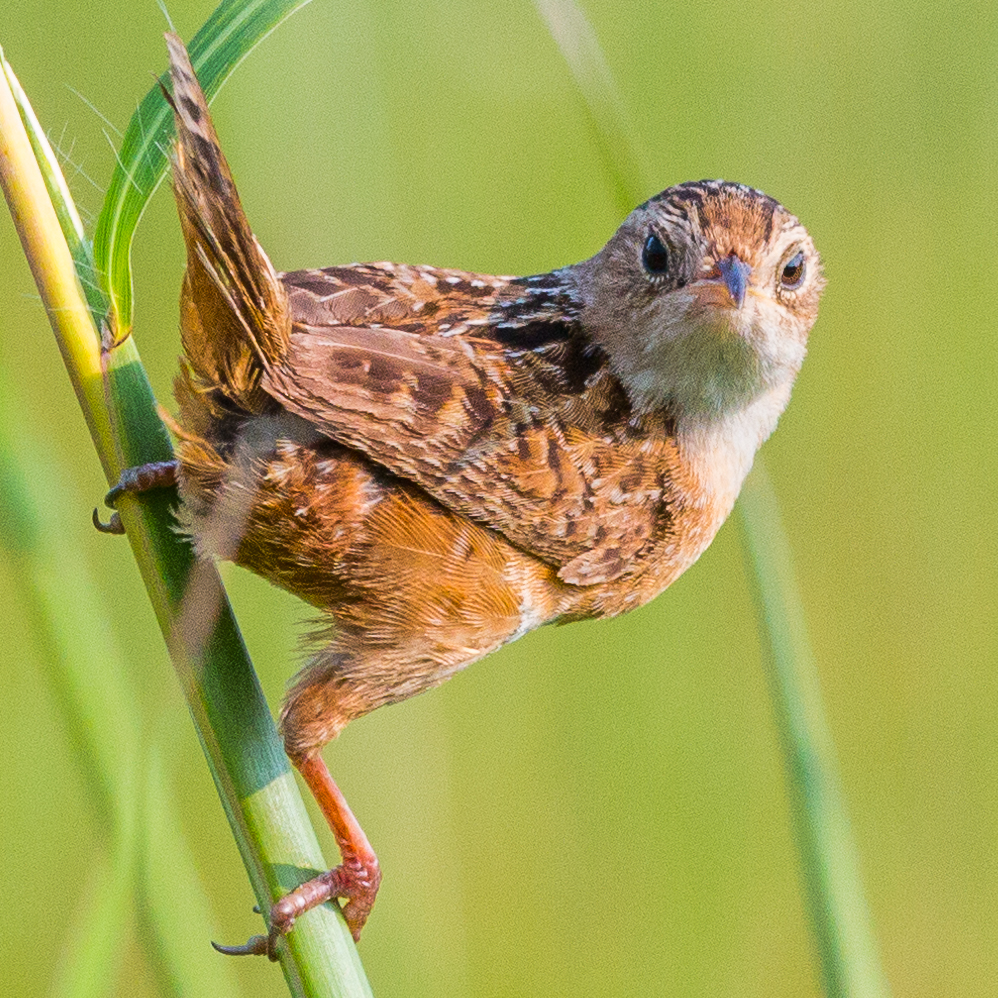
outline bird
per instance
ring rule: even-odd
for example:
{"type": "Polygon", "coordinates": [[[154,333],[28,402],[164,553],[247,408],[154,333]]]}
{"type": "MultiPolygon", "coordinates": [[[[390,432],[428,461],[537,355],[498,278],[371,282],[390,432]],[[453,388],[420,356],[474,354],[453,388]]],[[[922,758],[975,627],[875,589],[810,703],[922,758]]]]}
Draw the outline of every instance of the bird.
{"type": "Polygon", "coordinates": [[[474,661],[544,624],[617,616],[653,599],[698,559],[730,512],[758,449],[774,430],[803,361],[825,282],[820,257],[804,225],[778,202],[755,188],[716,179],[672,185],[631,211],[603,248],[587,260],[537,275],[514,277],[383,262],[277,272],[251,230],[184,44],[167,34],[176,140],[172,153],[173,187],[188,257],[181,292],[182,366],[175,382],[177,460],[126,474],[108,498],[176,482],[182,500],[177,519],[201,557],[229,558],[322,610],[330,626],[286,693],[278,724],[287,753],[316,799],[341,849],[341,864],[275,902],[269,914],[269,933],[226,952],[274,954],[297,918],[320,903],[338,898],[353,937],[358,940],[381,881],[377,858],[319,753],[350,721],[438,685],[474,661]]]}

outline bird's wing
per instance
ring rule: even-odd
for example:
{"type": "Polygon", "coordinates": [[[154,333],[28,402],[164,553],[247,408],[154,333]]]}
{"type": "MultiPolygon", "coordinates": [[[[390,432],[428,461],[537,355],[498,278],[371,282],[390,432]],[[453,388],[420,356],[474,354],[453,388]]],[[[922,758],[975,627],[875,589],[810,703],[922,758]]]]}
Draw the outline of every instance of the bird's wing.
{"type": "Polygon", "coordinates": [[[668,516],[667,471],[675,444],[666,434],[643,431],[629,420],[623,392],[598,355],[590,353],[570,321],[554,320],[555,305],[533,307],[531,323],[510,319],[504,327],[494,319],[510,280],[419,268],[391,268],[379,265],[285,275],[295,321],[285,359],[264,373],[262,387],[285,407],[313,423],[322,433],[357,450],[396,475],[416,483],[445,506],[492,528],[516,545],[557,567],[563,581],[584,586],[612,580],[627,571],[637,553],[658,534],[668,516]],[[479,295],[454,289],[459,282],[479,295]]]}

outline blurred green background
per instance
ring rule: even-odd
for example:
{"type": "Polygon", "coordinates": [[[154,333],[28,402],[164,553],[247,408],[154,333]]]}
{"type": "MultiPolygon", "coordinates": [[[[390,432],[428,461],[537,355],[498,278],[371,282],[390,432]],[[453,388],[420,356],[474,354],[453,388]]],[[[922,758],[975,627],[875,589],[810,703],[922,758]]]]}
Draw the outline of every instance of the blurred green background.
{"type": "MultiPolygon", "coordinates": [[[[995,628],[998,563],[995,281],[998,277],[998,12],[993,4],[833,3],[816,6],[586,2],[643,154],[649,194],[680,180],[720,176],[762,187],[805,220],[824,258],[829,285],[791,408],[763,453],[786,519],[884,965],[896,995],[991,996],[998,976],[998,639],[995,628]]],[[[325,755],[382,858],[385,884],[360,948],[375,994],[408,996],[819,995],[819,982],[803,902],[781,763],[736,521],[663,598],[623,619],[535,633],[430,694],[355,723],[325,755]]],[[[384,258],[503,273],[535,273],[593,254],[620,221],[572,79],[533,4],[312,2],[252,53],[214,103],[214,116],[257,236],[280,269],[384,258]]],[[[5,427],[28,455],[29,497],[55,525],[60,582],[84,587],[72,611],[101,632],[127,665],[123,688],[110,689],[107,661],[93,667],[94,724],[130,726],[135,769],[163,792],[155,799],[138,787],[146,822],[172,810],[201,883],[161,883],[181,915],[175,933],[207,966],[204,994],[284,994],[280,973],[264,961],[226,961],[205,951],[209,937],[236,943],[258,929],[250,892],[126,543],[94,533],[88,515],[106,487],[11,225],[0,219],[0,367],[5,427]]],[[[72,994],[71,972],[119,839],[79,758],[84,732],[67,730],[51,643],[35,613],[24,564],[9,547],[0,557],[0,672],[2,687],[0,979],[11,995],[72,994]]],[[[166,60],[155,3],[5,0],[0,41],[46,129],[65,155],[77,203],[96,217],[120,130],[166,60]]],[[[165,188],[153,199],[134,244],[138,343],[159,398],[168,406],[178,347],[176,302],[184,259],[172,202],[165,188]]],[[[306,608],[247,574],[227,566],[224,575],[265,689],[275,709],[296,661],[306,608]]],[[[121,953],[105,994],[180,994],[148,940],[140,902],[120,929],[121,953]]],[[[211,3],[172,0],[169,14],[187,39],[211,12],[211,3]]],[[[0,509],[5,537],[21,530],[17,508],[0,509]]]]}

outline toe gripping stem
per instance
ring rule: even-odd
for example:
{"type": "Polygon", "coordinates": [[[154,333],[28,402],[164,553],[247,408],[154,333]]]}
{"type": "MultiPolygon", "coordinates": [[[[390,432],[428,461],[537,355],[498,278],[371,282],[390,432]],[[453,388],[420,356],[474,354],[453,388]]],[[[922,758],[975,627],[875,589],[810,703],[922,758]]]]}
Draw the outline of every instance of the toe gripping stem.
{"type": "Polygon", "coordinates": [[[353,937],[357,942],[374,903],[381,879],[378,861],[364,833],[319,755],[294,761],[316,799],[333,832],[340,850],[342,862],[339,866],[304,883],[274,904],[270,912],[270,930],[267,936],[254,936],[245,945],[230,947],[211,944],[220,952],[229,955],[265,955],[272,960],[278,960],[278,941],[290,931],[300,916],[325,902],[342,898],[346,900],[342,912],[353,937]]]}
{"type": "MultiPolygon", "coordinates": [[[[104,501],[106,506],[113,509],[123,494],[138,494],[175,485],[178,477],[179,463],[175,460],[154,462],[126,469],[122,472],[118,482],[106,495],[104,501]]],[[[114,512],[106,524],[100,520],[96,507],[93,512],[93,524],[98,531],[111,534],[121,534],[125,532],[118,513],[114,512]]]]}

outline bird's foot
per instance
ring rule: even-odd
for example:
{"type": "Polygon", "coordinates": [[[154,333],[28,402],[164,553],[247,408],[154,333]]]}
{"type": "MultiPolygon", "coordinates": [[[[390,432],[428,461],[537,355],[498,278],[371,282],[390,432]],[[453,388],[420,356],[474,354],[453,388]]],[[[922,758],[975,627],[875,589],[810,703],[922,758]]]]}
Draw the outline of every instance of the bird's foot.
{"type": "MultiPolygon", "coordinates": [[[[107,506],[113,509],[123,494],[138,494],[175,485],[177,481],[179,463],[175,460],[160,462],[153,462],[126,469],[122,472],[118,482],[106,495],[104,501],[107,506]]],[[[115,511],[106,524],[100,520],[98,510],[93,510],[93,524],[99,532],[114,534],[121,534],[125,532],[119,514],[115,511]]]]}
{"type": "Polygon", "coordinates": [[[328,901],[341,898],[347,900],[341,909],[355,941],[359,941],[362,929],[374,904],[381,878],[377,859],[372,855],[365,861],[352,857],[339,866],[301,885],[272,906],[270,914],[270,930],[268,935],[253,936],[242,946],[224,946],[212,942],[213,947],[219,952],[228,955],[265,955],[272,961],[278,960],[278,941],[290,931],[299,917],[308,911],[328,901]]]}

